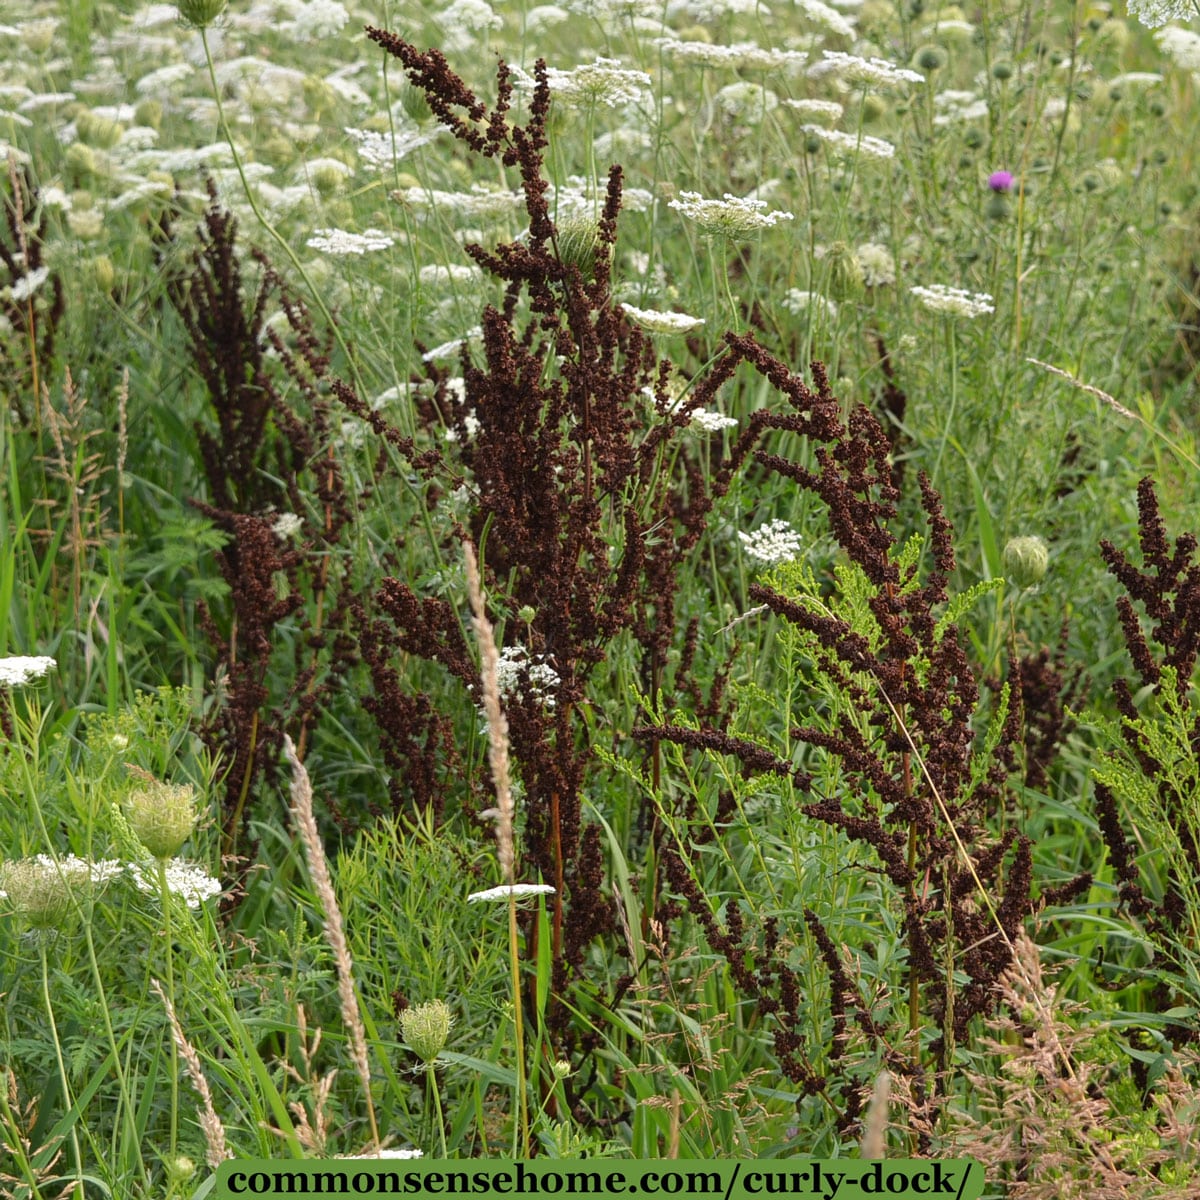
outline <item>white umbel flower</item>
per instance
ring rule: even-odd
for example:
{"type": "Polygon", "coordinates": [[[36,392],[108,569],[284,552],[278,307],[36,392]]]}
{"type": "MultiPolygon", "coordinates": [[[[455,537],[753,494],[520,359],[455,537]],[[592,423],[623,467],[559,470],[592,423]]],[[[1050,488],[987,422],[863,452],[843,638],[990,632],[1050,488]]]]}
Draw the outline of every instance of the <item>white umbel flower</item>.
{"type": "Polygon", "coordinates": [[[668,206],[694,222],[709,236],[734,239],[747,237],[761,229],[772,227],[782,220],[794,220],[794,214],[778,210],[768,211],[767,202],[758,199],[740,198],[726,192],[721,200],[703,198],[699,192],[681,191],[678,198],[670,201],[668,206]]]}
{"type": "Polygon", "coordinates": [[[794,560],[801,551],[800,535],[785,520],[774,520],[749,533],[739,532],[739,537],[748,556],[766,566],[794,560]]]}
{"type": "Polygon", "coordinates": [[[634,323],[651,333],[670,335],[687,334],[705,324],[705,320],[684,313],[642,309],[623,302],[620,307],[634,323]]]}
{"type": "MultiPolygon", "coordinates": [[[[208,875],[203,867],[180,858],[175,858],[165,863],[166,884],[169,891],[183,899],[189,909],[198,909],[203,902],[219,894],[223,888],[220,881],[208,875]]],[[[138,889],[149,894],[157,894],[159,890],[158,876],[152,868],[138,864],[131,864],[128,870],[138,889]]]]}
{"type": "Polygon", "coordinates": [[[13,656],[0,659],[0,687],[17,687],[22,686],[34,679],[42,677],[55,667],[56,663],[54,658],[46,656],[13,656]]]}
{"type": "Polygon", "coordinates": [[[1195,13],[1191,0],[1128,0],[1127,9],[1129,15],[1135,18],[1143,25],[1149,28],[1157,28],[1173,20],[1187,20],[1195,13]]]}
{"type": "MultiPolygon", "coordinates": [[[[651,96],[652,78],[643,71],[624,68],[618,60],[599,57],[593,63],[581,65],[570,70],[547,68],[546,77],[552,98],[559,103],[574,107],[587,107],[593,105],[616,107],[647,102],[651,96]]],[[[514,82],[524,90],[532,90],[536,83],[532,76],[514,71],[514,82]]]]}
{"type": "Polygon", "coordinates": [[[818,124],[805,124],[800,127],[803,132],[813,135],[828,145],[836,152],[846,155],[860,154],[868,158],[887,159],[894,157],[895,151],[894,145],[882,139],[864,134],[854,134],[838,130],[828,129],[818,124]]]}
{"type": "Polygon", "coordinates": [[[972,293],[966,290],[938,284],[927,287],[915,286],[909,289],[921,302],[930,311],[971,319],[981,315],[994,313],[993,296],[985,293],[972,293]]]}
{"type": "Polygon", "coordinates": [[[15,303],[20,303],[28,299],[39,289],[49,276],[49,267],[39,267],[18,278],[11,286],[9,293],[10,300],[15,303]]]}
{"type": "Polygon", "coordinates": [[[718,432],[724,429],[734,427],[738,424],[737,419],[704,409],[697,409],[690,414],[690,423],[706,432],[718,432]]]}
{"type": "Polygon", "coordinates": [[[511,898],[518,899],[535,896],[552,894],[556,891],[552,885],[540,884],[517,883],[512,885],[500,886],[470,894],[467,898],[467,903],[482,902],[506,902],[511,898]]]}
{"type": "Polygon", "coordinates": [[[839,78],[848,83],[879,87],[925,82],[925,77],[919,73],[879,58],[868,59],[846,53],[824,50],[823,60],[808,69],[809,78],[839,78]]]}
{"type": "Polygon", "coordinates": [[[307,247],[337,256],[356,255],[360,256],[370,251],[376,251],[390,248],[394,243],[394,239],[383,231],[371,228],[359,233],[355,233],[335,228],[316,229],[313,236],[306,240],[307,247]]]}

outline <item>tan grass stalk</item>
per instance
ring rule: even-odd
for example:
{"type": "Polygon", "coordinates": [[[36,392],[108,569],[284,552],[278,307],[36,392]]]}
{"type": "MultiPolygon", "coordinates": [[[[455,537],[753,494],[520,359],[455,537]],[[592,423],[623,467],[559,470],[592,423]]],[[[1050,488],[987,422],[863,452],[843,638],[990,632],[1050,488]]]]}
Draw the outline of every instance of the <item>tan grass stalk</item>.
{"type": "Polygon", "coordinates": [[[515,877],[514,808],[508,765],[508,723],[501,706],[498,679],[499,654],[495,643],[493,628],[486,614],[481,581],[476,555],[471,543],[463,541],[463,549],[467,584],[473,615],[473,623],[481,655],[481,677],[483,704],[488,727],[489,759],[497,800],[495,811],[497,851],[504,885],[511,886],[515,877]]]}
{"type": "MultiPolygon", "coordinates": [[[[497,852],[504,885],[512,888],[515,879],[514,803],[508,765],[508,724],[500,703],[498,676],[499,657],[492,626],[486,614],[481,577],[474,547],[464,539],[463,546],[466,579],[473,616],[473,624],[481,655],[481,686],[488,731],[489,759],[497,800],[495,810],[497,852]]],[[[517,1119],[514,1130],[514,1156],[530,1157],[529,1108],[525,1064],[519,946],[515,898],[510,894],[508,906],[508,933],[517,1081],[517,1119]]]]}
{"type": "Polygon", "coordinates": [[[1066,380],[1080,390],[1097,398],[1124,418],[1138,422],[1149,433],[1160,440],[1178,456],[1196,470],[1200,471],[1200,462],[1171,438],[1141,416],[1118,402],[1114,397],[1097,387],[1085,383],[1063,369],[1031,357],[1027,357],[1026,362],[1040,367],[1066,380]]]}
{"type": "Polygon", "coordinates": [[[866,1114],[860,1152],[862,1158],[869,1160],[881,1160],[887,1157],[887,1136],[891,1075],[887,1070],[881,1070],[875,1081],[872,1097],[866,1114]]]}
{"type": "Polygon", "coordinates": [[[226,1144],[224,1127],[213,1107],[212,1096],[197,1053],[187,1039],[168,995],[157,979],[151,979],[151,987],[164,1006],[172,1029],[173,1038],[201,1102],[198,1120],[206,1142],[206,1161],[210,1169],[215,1170],[221,1162],[233,1157],[226,1144]]]}
{"type": "Polygon", "coordinates": [[[362,1085],[366,1102],[373,1146],[377,1149],[380,1143],[371,1090],[371,1079],[365,1032],[354,983],[352,962],[339,906],[313,811],[313,797],[310,779],[289,736],[284,735],[284,754],[292,770],[291,796],[291,812],[304,847],[314,888],[324,913],[324,932],[334,956],[342,1018],[350,1037],[351,1056],[362,1085]]]}

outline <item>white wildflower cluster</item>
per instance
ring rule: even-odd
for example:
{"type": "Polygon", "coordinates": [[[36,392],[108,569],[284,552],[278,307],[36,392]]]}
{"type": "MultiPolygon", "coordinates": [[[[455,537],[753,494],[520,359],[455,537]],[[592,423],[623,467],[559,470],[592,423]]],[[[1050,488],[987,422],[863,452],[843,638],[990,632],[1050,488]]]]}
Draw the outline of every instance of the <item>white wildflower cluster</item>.
{"type": "Polygon", "coordinates": [[[690,414],[690,423],[706,433],[719,432],[727,428],[735,427],[738,423],[736,418],[727,417],[722,414],[704,409],[697,409],[690,414]]]}
{"type": "Polygon", "coordinates": [[[1186,20],[1195,13],[1191,0],[1128,0],[1127,9],[1130,16],[1135,18],[1143,25],[1149,28],[1158,28],[1173,20],[1186,20]]]}
{"type": "Polygon", "coordinates": [[[284,7],[292,19],[281,24],[281,30],[295,39],[304,42],[320,40],[335,36],[346,24],[350,16],[344,6],[336,0],[287,0],[284,7]]]}
{"type": "Polygon", "coordinates": [[[571,14],[565,9],[555,4],[545,4],[533,7],[526,13],[525,22],[527,34],[536,35],[544,33],[555,26],[571,19],[571,14]]]}
{"type": "Polygon", "coordinates": [[[428,264],[419,268],[418,277],[420,284],[425,287],[449,287],[460,284],[467,285],[477,283],[482,275],[480,268],[474,265],[462,264],[428,264]]]}
{"type": "Polygon", "coordinates": [[[1110,97],[1115,100],[1119,98],[1120,93],[1126,88],[1150,87],[1163,82],[1163,77],[1160,73],[1144,72],[1126,72],[1113,77],[1107,84],[1110,97]]]}
{"type": "Polygon", "coordinates": [[[502,28],[503,20],[485,0],[452,0],[445,8],[435,14],[434,18],[444,32],[444,49],[454,52],[463,52],[473,48],[479,35],[486,31],[494,31],[502,28]]]}
{"type": "Polygon", "coordinates": [[[855,251],[855,257],[862,271],[864,284],[869,287],[887,286],[896,283],[896,263],[891,250],[884,244],[869,242],[861,244],[855,251]]]}
{"type": "Polygon", "coordinates": [[[767,211],[767,202],[758,199],[740,198],[726,192],[722,200],[706,199],[696,192],[681,191],[678,198],[671,201],[668,206],[696,223],[707,235],[732,239],[747,237],[759,230],[773,226],[782,220],[794,220],[794,214],[779,210],[767,211]]]}
{"type": "Polygon", "coordinates": [[[376,1148],[369,1149],[351,1157],[358,1159],[391,1159],[395,1160],[416,1159],[423,1157],[423,1150],[411,1148],[376,1148]]]}
{"type": "Polygon", "coordinates": [[[273,534],[285,542],[300,533],[303,527],[303,520],[299,515],[292,513],[283,513],[278,515],[272,526],[273,534]]]}
{"type": "Polygon", "coordinates": [[[975,32],[975,27],[967,20],[953,19],[938,19],[922,27],[915,35],[915,39],[918,43],[932,40],[940,37],[944,40],[965,40],[971,38],[975,32]]]}
{"type": "Polygon", "coordinates": [[[451,192],[412,187],[392,192],[392,198],[420,215],[443,220],[450,216],[474,223],[508,220],[524,210],[524,195],[521,191],[495,190],[475,184],[466,192],[451,192]]]}
{"type": "MultiPolygon", "coordinates": [[[[168,891],[184,900],[189,909],[198,909],[203,902],[219,894],[222,888],[220,881],[208,875],[203,867],[176,857],[165,864],[165,878],[168,891]]],[[[140,864],[130,864],[129,872],[138,889],[147,894],[156,894],[160,893],[159,878],[154,868],[140,864]]]]}
{"type": "Polygon", "coordinates": [[[749,533],[739,532],[738,536],[747,555],[758,562],[768,566],[794,560],[801,552],[801,541],[799,535],[786,520],[774,520],[749,533]]]}
{"type": "Polygon", "coordinates": [[[700,25],[707,26],[716,24],[727,16],[738,15],[749,15],[762,16],[769,13],[769,7],[760,0],[679,0],[679,3],[668,3],[668,14],[673,16],[676,11],[684,13],[694,22],[700,25]]]}
{"type": "MultiPolygon", "coordinates": [[[[463,415],[463,424],[468,440],[472,439],[478,434],[481,424],[473,409],[463,415]]],[[[452,443],[460,441],[457,430],[448,427],[444,434],[445,440],[452,443]]],[[[464,383],[460,379],[458,383],[464,383]]]]}
{"type": "Polygon", "coordinates": [[[88,861],[71,854],[58,859],[45,854],[0,862],[0,898],[11,912],[23,918],[34,929],[55,933],[87,893],[103,885],[123,871],[123,864],[115,860],[88,861]]]}
{"type": "Polygon", "coordinates": [[[910,292],[918,298],[925,307],[931,311],[971,319],[984,314],[989,314],[995,312],[992,295],[984,293],[972,293],[966,290],[937,284],[928,287],[916,286],[910,288],[910,292]]]}
{"type": "MultiPolygon", "coordinates": [[[[592,63],[581,65],[570,70],[547,68],[547,80],[553,100],[565,105],[575,107],[598,105],[613,107],[646,103],[651,99],[652,78],[643,71],[624,68],[618,60],[599,57],[592,63]]],[[[532,90],[536,83],[532,76],[514,70],[514,83],[524,90],[532,90]]]]}
{"type": "Polygon", "coordinates": [[[39,267],[23,275],[14,281],[10,287],[6,289],[8,299],[14,303],[21,303],[29,299],[45,282],[49,275],[49,267],[39,267]]]}
{"type": "Polygon", "coordinates": [[[540,655],[531,655],[526,648],[518,644],[504,647],[497,662],[497,685],[502,698],[523,690],[528,697],[553,710],[556,700],[554,690],[560,685],[560,676],[540,655]]]}
{"type": "Polygon", "coordinates": [[[779,99],[776,93],[757,84],[746,81],[738,81],[720,89],[714,99],[716,106],[724,116],[733,121],[756,121],[779,106],[779,99]]]}
{"type": "Polygon", "coordinates": [[[653,40],[665,57],[684,65],[745,70],[760,70],[799,69],[806,65],[809,56],[804,52],[764,48],[751,41],[722,45],[699,41],[685,41],[673,38],[659,37],[653,40]]]}
{"type": "Polygon", "coordinates": [[[423,362],[431,362],[444,360],[457,357],[465,345],[482,338],[482,329],[479,325],[471,329],[462,337],[441,344],[425,352],[422,356],[423,362]]]}
{"type": "Polygon", "coordinates": [[[837,78],[849,83],[875,87],[895,86],[910,83],[921,83],[925,81],[924,75],[880,58],[864,58],[846,53],[824,50],[822,61],[808,68],[809,78],[837,78]]]}
{"type": "Polygon", "coordinates": [[[854,134],[813,124],[803,124],[801,130],[816,137],[831,148],[835,153],[846,155],[861,155],[865,157],[883,160],[894,157],[895,151],[894,145],[880,138],[862,134],[854,134]]]}
{"type": "Polygon", "coordinates": [[[844,106],[835,101],[819,99],[785,99],[784,104],[797,112],[801,116],[830,126],[841,118],[844,113],[844,106]]]}
{"type": "Polygon", "coordinates": [[[158,68],[142,76],[136,81],[135,88],[138,95],[162,99],[167,97],[175,86],[190,78],[195,72],[195,68],[188,62],[169,64],[158,68]]]}
{"type": "Polygon", "coordinates": [[[1161,50],[1167,55],[1183,70],[1200,73],[1200,34],[1177,26],[1169,26],[1156,33],[1155,38],[1161,50]]]}
{"type": "Polygon", "coordinates": [[[386,250],[394,244],[394,239],[388,234],[378,229],[370,228],[358,234],[335,228],[316,229],[314,236],[307,239],[306,245],[310,248],[336,256],[357,255],[361,256],[369,251],[386,250]]]}
{"type": "Polygon", "coordinates": [[[957,90],[946,90],[934,95],[935,114],[933,123],[939,127],[959,122],[980,119],[987,116],[988,108],[986,100],[969,91],[957,90]]]}
{"type": "MultiPolygon", "coordinates": [[[[606,182],[598,188],[582,176],[569,176],[563,185],[551,188],[548,199],[551,208],[560,226],[567,220],[579,217],[594,218],[598,206],[603,206],[606,194],[606,182]]],[[[653,207],[654,197],[648,190],[634,187],[622,187],[622,212],[647,212],[653,207]]]]}
{"type": "Polygon", "coordinates": [[[409,128],[396,127],[394,140],[391,134],[346,127],[345,131],[357,144],[357,152],[360,159],[365,165],[379,169],[390,169],[398,162],[447,131],[439,126],[427,131],[423,131],[415,127],[409,128]]]}
{"type": "Polygon", "coordinates": [[[541,884],[515,883],[511,885],[504,885],[470,894],[467,898],[467,903],[484,902],[507,902],[510,898],[517,899],[554,894],[555,889],[552,885],[541,884]]]}
{"type": "Polygon", "coordinates": [[[0,658],[0,687],[20,687],[34,679],[41,678],[56,666],[55,658],[45,656],[12,656],[0,658]]]}
{"type": "Polygon", "coordinates": [[[651,333],[670,335],[676,335],[689,333],[705,324],[705,320],[684,313],[642,309],[623,302],[620,307],[634,323],[651,333]]]}
{"type": "Polygon", "coordinates": [[[838,306],[836,302],[818,293],[807,290],[792,288],[785,293],[782,301],[783,307],[794,315],[799,316],[809,312],[824,316],[830,322],[836,321],[838,314],[838,306]]]}
{"type": "Polygon", "coordinates": [[[806,18],[826,31],[842,37],[851,38],[855,37],[855,28],[843,15],[820,0],[795,0],[795,8],[806,18]]]}

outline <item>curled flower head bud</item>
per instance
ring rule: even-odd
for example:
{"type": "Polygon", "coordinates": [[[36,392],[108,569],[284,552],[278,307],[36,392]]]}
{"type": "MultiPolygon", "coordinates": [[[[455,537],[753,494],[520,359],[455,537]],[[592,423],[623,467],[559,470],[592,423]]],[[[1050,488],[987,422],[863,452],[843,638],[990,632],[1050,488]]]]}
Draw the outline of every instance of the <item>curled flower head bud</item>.
{"type": "Polygon", "coordinates": [[[432,1063],[444,1047],[453,1023],[453,1017],[449,1006],[441,999],[407,1008],[400,1016],[401,1029],[404,1040],[417,1056],[425,1063],[432,1063]]]}
{"type": "Polygon", "coordinates": [[[183,21],[187,24],[197,29],[204,29],[211,25],[224,11],[227,5],[227,0],[176,0],[176,6],[183,21]]]}
{"type": "Polygon", "coordinates": [[[1002,561],[1005,577],[1022,591],[1035,586],[1045,577],[1048,566],[1048,548],[1043,540],[1036,536],[1023,536],[1009,540],[1002,553],[1002,561]]]}
{"type": "Polygon", "coordinates": [[[177,785],[153,781],[138,788],[129,795],[125,806],[127,819],[130,827],[152,856],[159,859],[168,859],[174,857],[195,828],[197,817],[193,787],[189,785],[177,785]]]}
{"type": "Polygon", "coordinates": [[[9,908],[24,919],[35,930],[58,930],[89,889],[100,886],[122,870],[121,864],[110,860],[92,862],[70,855],[58,860],[41,854],[36,856],[0,863],[0,893],[9,908]]]}

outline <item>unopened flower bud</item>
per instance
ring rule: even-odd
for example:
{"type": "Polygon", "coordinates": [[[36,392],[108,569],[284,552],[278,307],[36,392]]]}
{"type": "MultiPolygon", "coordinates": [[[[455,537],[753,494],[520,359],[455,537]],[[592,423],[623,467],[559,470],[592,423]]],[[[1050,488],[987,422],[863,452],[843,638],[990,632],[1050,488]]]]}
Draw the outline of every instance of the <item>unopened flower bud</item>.
{"type": "Polygon", "coordinates": [[[1009,540],[1003,549],[1002,562],[1005,577],[1019,589],[1024,590],[1037,586],[1047,573],[1049,553],[1045,542],[1038,536],[1024,536],[1009,540]]]}
{"type": "Polygon", "coordinates": [[[177,8],[184,22],[198,29],[204,29],[213,23],[224,11],[228,0],[175,0],[177,8]]]}
{"type": "Polygon", "coordinates": [[[408,1008],[399,1015],[403,1039],[417,1056],[425,1063],[432,1063],[445,1046],[453,1021],[451,1010],[445,1002],[439,999],[408,1008]]]}
{"type": "Polygon", "coordinates": [[[177,785],[154,781],[138,788],[129,795],[125,807],[125,814],[130,828],[152,856],[158,859],[169,859],[175,856],[194,829],[198,815],[194,800],[194,788],[190,785],[177,785]]]}
{"type": "Polygon", "coordinates": [[[576,216],[559,221],[556,240],[560,259],[565,265],[575,266],[585,281],[590,280],[594,273],[597,257],[601,250],[599,230],[596,222],[586,217],[576,216]]]}
{"type": "Polygon", "coordinates": [[[856,297],[863,291],[864,279],[862,267],[853,249],[844,241],[836,241],[828,249],[826,255],[829,271],[828,295],[836,301],[842,301],[856,297]]]}

